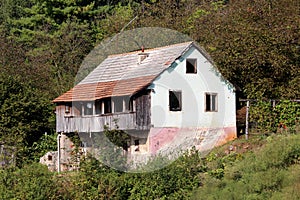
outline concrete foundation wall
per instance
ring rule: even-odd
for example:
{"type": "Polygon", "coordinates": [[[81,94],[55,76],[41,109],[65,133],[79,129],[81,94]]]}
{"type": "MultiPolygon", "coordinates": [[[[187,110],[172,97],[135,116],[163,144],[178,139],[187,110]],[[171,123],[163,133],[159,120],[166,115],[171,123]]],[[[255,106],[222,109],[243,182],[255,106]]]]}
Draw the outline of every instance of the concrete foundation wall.
{"type": "Polygon", "coordinates": [[[236,127],[226,127],[224,128],[151,128],[149,136],[149,152],[153,155],[157,155],[159,154],[164,155],[177,154],[184,151],[188,150],[194,147],[198,150],[204,153],[210,150],[214,147],[224,144],[227,142],[236,138],[236,127]]]}

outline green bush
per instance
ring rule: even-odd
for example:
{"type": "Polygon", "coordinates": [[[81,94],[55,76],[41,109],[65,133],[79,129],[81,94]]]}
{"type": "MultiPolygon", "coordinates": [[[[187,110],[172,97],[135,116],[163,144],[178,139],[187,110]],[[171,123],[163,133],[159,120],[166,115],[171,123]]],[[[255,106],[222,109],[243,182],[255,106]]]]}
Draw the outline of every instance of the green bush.
{"type": "Polygon", "coordinates": [[[275,107],[268,101],[260,101],[253,103],[250,107],[250,122],[256,123],[258,131],[263,132],[276,132],[279,130],[283,130],[286,132],[295,133],[296,129],[299,125],[300,119],[300,103],[287,100],[283,100],[276,103],[275,107]]]}
{"type": "Polygon", "coordinates": [[[54,181],[52,173],[48,171],[47,167],[39,164],[31,164],[24,167],[20,169],[12,168],[5,170],[0,171],[0,199],[42,199],[40,200],[47,199],[55,199],[57,198],[56,194],[58,189],[54,181]]]}

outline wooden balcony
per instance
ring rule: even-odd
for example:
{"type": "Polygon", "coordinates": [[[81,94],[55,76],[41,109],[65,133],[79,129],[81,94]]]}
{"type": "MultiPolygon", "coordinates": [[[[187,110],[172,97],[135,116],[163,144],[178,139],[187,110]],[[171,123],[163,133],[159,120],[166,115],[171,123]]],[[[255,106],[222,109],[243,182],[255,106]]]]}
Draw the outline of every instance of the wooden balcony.
{"type": "Polygon", "coordinates": [[[136,112],[131,112],[129,113],[118,113],[101,115],[79,116],[66,116],[58,117],[57,115],[56,130],[58,132],[66,132],[64,133],[71,132],[103,132],[105,124],[110,129],[116,128],[116,124],[118,125],[119,129],[124,130],[150,130],[150,123],[142,120],[137,119],[136,112]]]}

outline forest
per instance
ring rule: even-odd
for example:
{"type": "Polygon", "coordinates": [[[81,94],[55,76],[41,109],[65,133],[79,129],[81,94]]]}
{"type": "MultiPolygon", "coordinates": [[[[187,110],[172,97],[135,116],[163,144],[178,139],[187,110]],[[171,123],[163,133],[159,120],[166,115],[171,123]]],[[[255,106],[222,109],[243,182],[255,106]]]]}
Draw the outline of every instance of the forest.
{"type": "MultiPolygon", "coordinates": [[[[0,0],[0,9],[0,145],[13,146],[16,153],[16,168],[1,172],[2,182],[19,187],[9,176],[18,177],[24,175],[22,169],[37,168],[39,172],[30,170],[24,177],[43,176],[48,177],[48,182],[40,183],[54,187],[57,195],[62,195],[61,199],[79,199],[96,194],[123,194],[118,199],[129,198],[129,186],[133,193],[140,189],[131,182],[119,188],[112,184],[117,176],[120,182],[128,176],[106,168],[95,169],[95,160],[91,159],[82,168],[82,173],[76,176],[80,183],[74,182],[68,177],[59,183],[63,185],[73,184],[72,188],[86,187],[90,193],[70,196],[62,188],[55,188],[53,176],[35,163],[45,152],[56,149],[55,136],[55,115],[52,100],[73,87],[77,74],[84,59],[97,45],[123,31],[147,27],[159,27],[176,31],[190,37],[207,51],[224,77],[240,89],[241,98],[264,100],[269,99],[283,100],[283,104],[277,111],[284,111],[284,115],[280,113],[276,115],[268,113],[268,105],[261,105],[260,110],[266,111],[262,116],[260,111],[257,118],[263,128],[274,131],[273,121],[285,120],[294,125],[299,117],[299,104],[286,103],[286,99],[300,99],[300,2],[296,0],[155,0],[48,0],[0,0]],[[103,176],[103,171],[109,171],[111,176],[105,176],[101,184],[93,175],[94,170],[99,179],[103,176]],[[89,180],[79,176],[87,176],[89,180]]],[[[133,175],[129,180],[136,181],[142,178],[146,182],[139,182],[140,185],[148,185],[147,181],[156,177],[159,194],[153,194],[149,199],[157,198],[166,199],[171,197],[163,186],[168,184],[173,192],[182,189],[182,193],[173,193],[173,198],[185,199],[184,195],[196,188],[202,186],[201,178],[197,170],[178,162],[163,171],[146,175],[133,175]],[[176,182],[177,186],[165,183],[161,176],[172,177],[177,169],[179,176],[190,177],[182,181],[190,183],[190,185],[176,182]],[[173,174],[167,174],[171,170],[173,174]]],[[[185,162],[199,162],[190,165],[203,172],[213,173],[217,180],[211,184],[223,188],[225,193],[226,185],[240,179],[238,174],[237,179],[223,180],[222,167],[213,172],[201,165],[202,160],[197,158],[187,161],[182,158],[185,162]],[[220,172],[222,177],[217,177],[220,172]]],[[[46,191],[41,191],[40,196],[22,196],[18,196],[19,199],[45,199],[46,191]]],[[[291,164],[299,163],[299,149],[291,149],[294,159],[291,164]]],[[[143,199],[148,191],[138,191],[132,199],[143,199]]],[[[12,198],[10,191],[0,188],[8,195],[3,199],[12,198]]],[[[100,196],[97,199],[106,199],[110,197],[100,196]]],[[[7,187],[15,191],[23,189],[7,187]]],[[[46,196],[50,199],[60,198],[52,196],[46,196]]],[[[257,188],[261,191],[268,191],[263,188],[257,188]]]]}

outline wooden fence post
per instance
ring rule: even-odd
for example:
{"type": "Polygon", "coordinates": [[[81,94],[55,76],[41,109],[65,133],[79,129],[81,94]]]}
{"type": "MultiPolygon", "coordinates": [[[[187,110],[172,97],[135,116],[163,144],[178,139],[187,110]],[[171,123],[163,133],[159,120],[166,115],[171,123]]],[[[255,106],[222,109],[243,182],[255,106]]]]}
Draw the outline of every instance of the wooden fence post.
{"type": "Polygon", "coordinates": [[[248,140],[249,128],[249,112],[250,102],[251,101],[247,100],[246,111],[246,123],[245,132],[245,136],[246,140],[248,140]]]}

